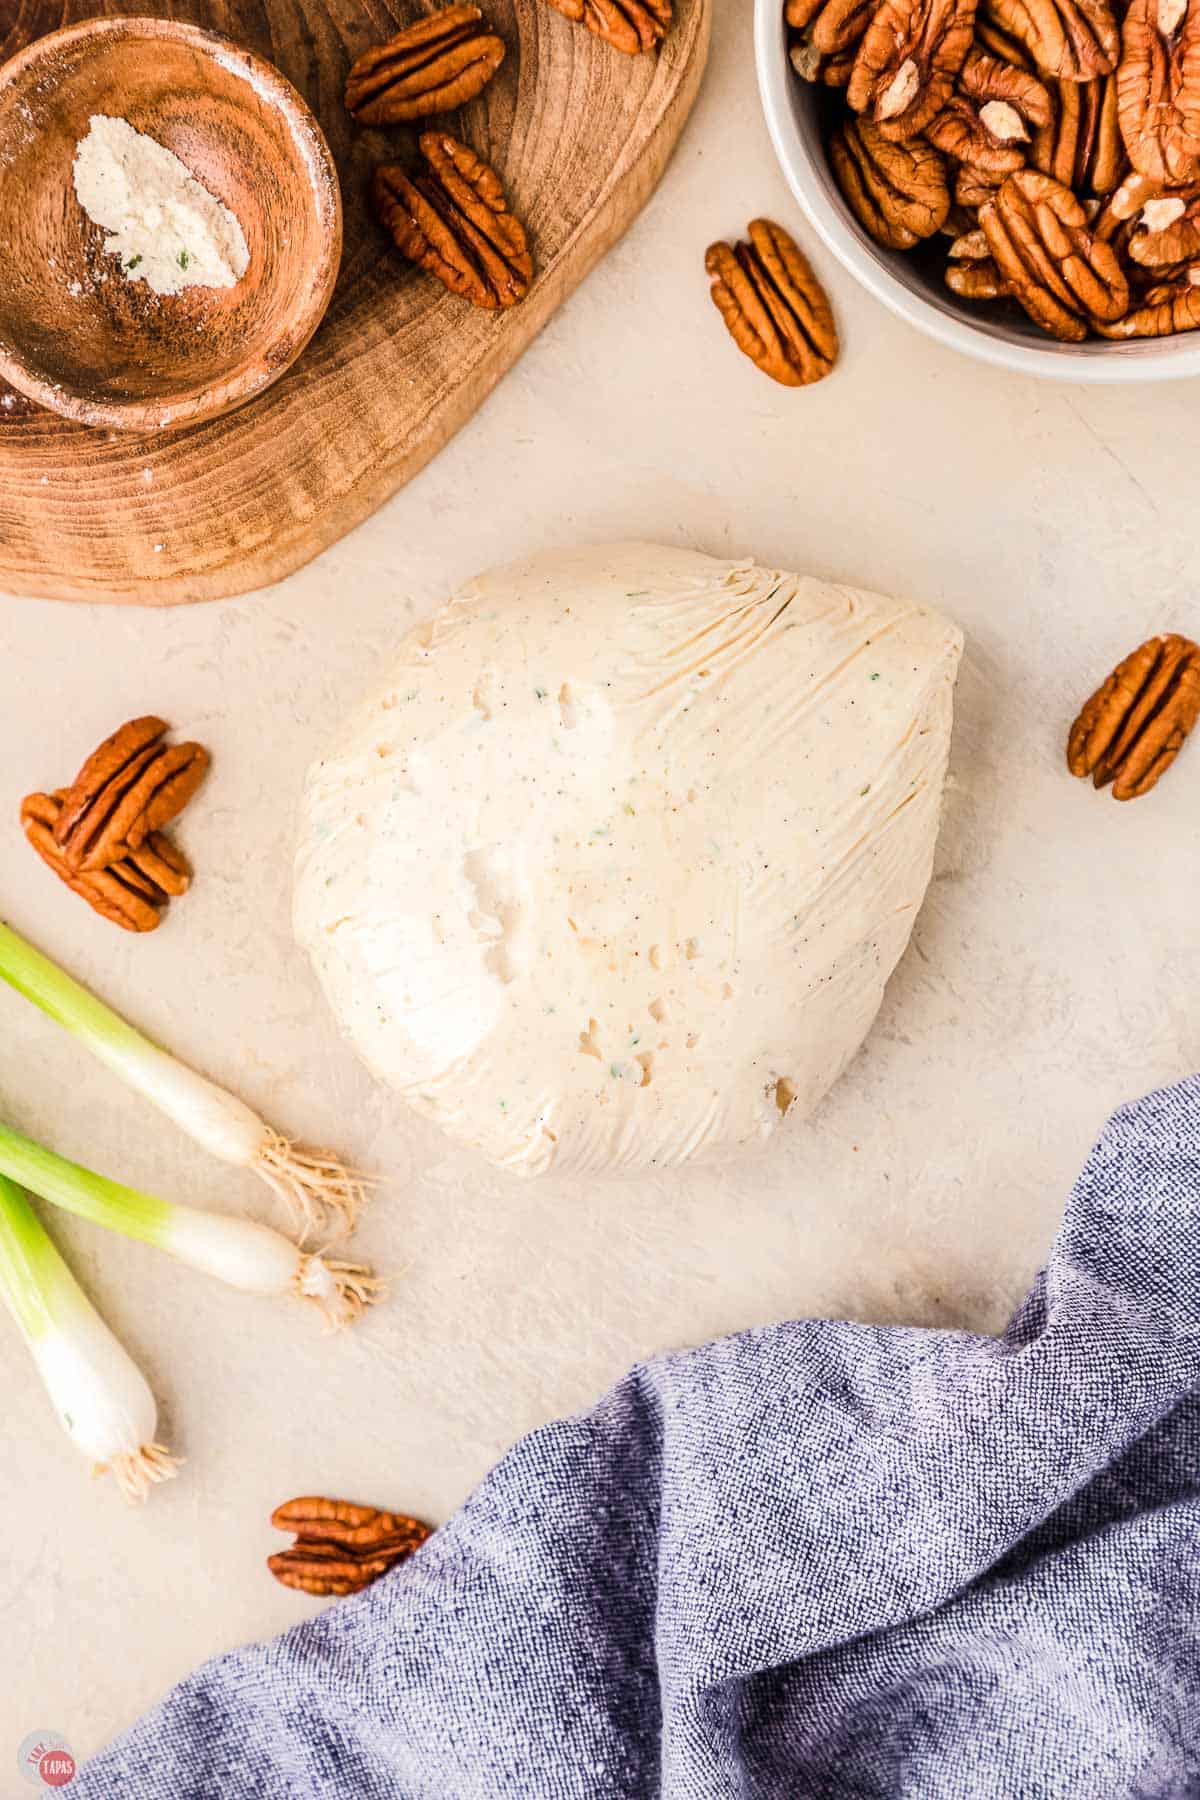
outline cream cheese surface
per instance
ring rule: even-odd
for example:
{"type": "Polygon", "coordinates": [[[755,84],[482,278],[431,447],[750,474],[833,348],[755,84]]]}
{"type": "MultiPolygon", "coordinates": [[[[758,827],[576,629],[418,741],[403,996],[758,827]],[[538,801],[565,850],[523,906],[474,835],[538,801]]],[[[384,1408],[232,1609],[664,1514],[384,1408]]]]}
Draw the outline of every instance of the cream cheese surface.
{"type": "Polygon", "coordinates": [[[962,637],[933,610],[853,589],[673,548],[632,543],[546,555],[480,576],[403,642],[382,689],[358,710],[308,781],[295,901],[295,926],[340,1021],[372,1071],[449,1132],[518,1174],[670,1165],[770,1138],[788,1111],[809,1112],[859,1048],[908,938],[932,870],[962,637]]]}

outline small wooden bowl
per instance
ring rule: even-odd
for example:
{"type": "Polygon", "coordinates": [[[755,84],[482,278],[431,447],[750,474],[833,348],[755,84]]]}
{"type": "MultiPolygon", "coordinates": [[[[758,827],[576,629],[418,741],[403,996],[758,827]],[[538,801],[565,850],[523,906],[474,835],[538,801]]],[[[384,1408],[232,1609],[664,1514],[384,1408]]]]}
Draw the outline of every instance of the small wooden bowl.
{"type": "Polygon", "coordinates": [[[45,407],[89,425],[146,433],[189,424],[230,412],[270,386],[299,356],[327,309],[340,266],[343,212],[335,167],[322,131],[298,93],[272,65],[219,35],[165,19],[101,18],[50,34],[21,51],[0,72],[0,378],[45,407]],[[193,288],[163,298],[124,273],[76,199],[73,183],[74,151],[97,113],[123,118],[176,154],[194,176],[239,219],[251,253],[247,273],[232,289],[193,288]]]}

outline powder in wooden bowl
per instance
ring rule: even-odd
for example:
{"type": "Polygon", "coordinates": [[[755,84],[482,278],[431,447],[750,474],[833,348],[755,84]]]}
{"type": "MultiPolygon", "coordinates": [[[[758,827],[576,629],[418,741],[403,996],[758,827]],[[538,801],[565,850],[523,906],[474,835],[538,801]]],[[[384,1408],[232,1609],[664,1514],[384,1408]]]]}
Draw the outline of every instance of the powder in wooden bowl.
{"type": "Polygon", "coordinates": [[[93,115],[88,133],[78,145],[74,163],[74,190],[87,216],[110,234],[105,241],[105,253],[116,256],[126,277],[144,281],[156,295],[173,295],[191,287],[230,288],[240,280],[249,265],[249,250],[238,218],[202,185],[172,152],[119,117],[93,115]]]}

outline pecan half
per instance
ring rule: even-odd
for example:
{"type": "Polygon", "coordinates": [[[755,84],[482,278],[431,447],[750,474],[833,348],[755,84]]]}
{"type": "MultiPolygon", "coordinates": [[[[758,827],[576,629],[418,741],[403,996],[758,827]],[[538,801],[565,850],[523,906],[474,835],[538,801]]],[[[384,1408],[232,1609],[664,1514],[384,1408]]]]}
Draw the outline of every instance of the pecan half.
{"type": "Polygon", "coordinates": [[[494,310],[514,305],[525,297],[533,277],[533,266],[523,225],[510,210],[498,174],[469,147],[443,132],[423,132],[419,142],[427,167],[411,179],[396,165],[377,168],[372,186],[375,211],[402,254],[479,308],[494,310]]]}
{"type": "Polygon", "coordinates": [[[64,806],[62,792],[54,794],[31,794],[22,802],[20,818],[26,837],[48,867],[100,915],[127,930],[142,933],[155,929],[171,896],[185,892],[190,883],[190,868],[180,852],[165,838],[154,832],[139,852],[117,862],[107,869],[84,874],[70,867],[55,840],[54,831],[64,806]]]}
{"type": "Polygon", "coordinates": [[[295,1534],[296,1541],[289,1550],[268,1557],[267,1566],[282,1584],[316,1596],[347,1595],[361,1590],[418,1549],[432,1533],[432,1529],[417,1519],[347,1502],[302,1496],[275,1509],[270,1522],[278,1529],[295,1534]]]}
{"type": "Polygon", "coordinates": [[[1054,108],[1048,87],[1036,74],[999,56],[974,48],[967,58],[959,77],[960,92],[979,102],[1003,102],[1012,107],[1029,128],[1043,128],[1052,123],[1054,108]]]}
{"type": "Polygon", "coordinates": [[[827,295],[803,253],[785,229],[763,218],[749,224],[749,242],[712,244],[706,253],[705,267],[712,280],[711,295],[738,347],[765,373],[784,386],[804,386],[830,374],[838,356],[838,335],[827,295]]]}
{"type": "Polygon", "coordinates": [[[113,804],[121,789],[114,786],[126,778],[132,779],[131,772],[147,754],[151,754],[168,729],[164,721],[154,716],[146,716],[126,722],[110,735],[86,760],[67,791],[57,830],[57,840],[63,848],[102,794],[113,789],[113,804]]]}
{"type": "Polygon", "coordinates": [[[957,240],[977,230],[977,220],[975,212],[953,203],[946,219],[940,229],[939,235],[953,243],[957,240]]]}
{"type": "Polygon", "coordinates": [[[946,286],[963,298],[974,301],[988,301],[1003,298],[1008,290],[993,259],[984,233],[978,229],[958,237],[950,246],[945,277],[946,286]]]}
{"type": "Polygon", "coordinates": [[[785,19],[792,31],[798,34],[791,44],[789,55],[793,68],[807,81],[823,81],[828,85],[845,85],[853,68],[855,51],[875,11],[879,0],[787,0],[785,19]],[[844,69],[844,80],[837,79],[844,69]]]}
{"type": "Polygon", "coordinates": [[[1109,0],[987,0],[989,14],[1000,28],[1026,46],[1041,72],[1067,80],[1087,80],[1114,70],[1121,54],[1120,33],[1109,0]]]}
{"type": "Polygon", "coordinates": [[[1020,40],[1005,30],[986,11],[977,11],[975,25],[975,40],[979,50],[1008,65],[1026,71],[1035,71],[1036,65],[1031,54],[1020,40]]]}
{"type": "Polygon", "coordinates": [[[1053,117],[1036,136],[1031,161],[1038,169],[1081,194],[1105,197],[1116,189],[1127,165],[1118,122],[1116,77],[1112,75],[1087,82],[1057,81],[1053,83],[1053,117]]]}
{"type": "Polygon", "coordinates": [[[67,793],[56,829],[56,841],[68,866],[83,873],[105,869],[144,843],[148,836],[174,819],[192,798],[209,766],[208,752],[196,742],[164,747],[160,740],[166,728],[161,720],[146,717],[122,727],[90,757],[67,793]]]}
{"type": "Polygon", "coordinates": [[[869,113],[885,137],[902,142],[921,134],[947,103],[972,43],[976,0],[881,0],[862,39],[847,89],[848,104],[855,112],[869,113]]]}
{"type": "Polygon", "coordinates": [[[847,118],[830,140],[829,153],[832,167],[842,193],[856,218],[876,241],[888,248],[907,249],[938,232],[949,214],[950,200],[945,163],[936,148],[921,139],[899,144],[884,138],[878,128],[865,119],[847,118]]]}
{"type": "Polygon", "coordinates": [[[832,88],[845,88],[853,69],[855,50],[825,56],[805,34],[793,42],[789,50],[789,59],[796,74],[808,83],[817,83],[832,88]]]}
{"type": "Polygon", "coordinates": [[[350,68],[345,94],[346,107],[361,125],[383,126],[414,120],[455,109],[479,95],[503,62],[506,48],[503,40],[487,29],[479,7],[460,3],[446,8],[407,27],[383,45],[363,52],[350,68]]]}
{"type": "Polygon", "coordinates": [[[1131,170],[1112,192],[1104,197],[1104,202],[1093,223],[1093,229],[1097,236],[1114,243],[1122,256],[1134,227],[1132,223],[1150,200],[1160,197],[1163,191],[1161,185],[1131,170]]]}
{"type": "Polygon", "coordinates": [[[1006,177],[991,175],[968,164],[959,166],[954,178],[953,196],[955,207],[958,211],[977,215],[982,207],[995,199],[1006,177]]]}
{"type": "Polygon", "coordinates": [[[1030,318],[1062,341],[1083,341],[1090,323],[1121,319],[1129,305],[1129,287],[1112,246],[1091,233],[1082,204],[1069,189],[1038,171],[1026,169],[1008,177],[996,198],[980,209],[980,222],[1000,274],[1030,318]]]}
{"type": "Polygon", "coordinates": [[[1153,195],[1145,201],[1132,225],[1125,242],[1126,253],[1133,262],[1145,268],[1161,270],[1176,264],[1189,262],[1200,253],[1200,191],[1193,189],[1183,193],[1153,195]]]}
{"type": "Polygon", "coordinates": [[[1122,55],[1117,78],[1121,128],[1134,169],[1166,185],[1181,185],[1200,176],[1200,0],[1131,0],[1122,25],[1122,55]]]}
{"type": "Polygon", "coordinates": [[[948,263],[944,278],[947,287],[962,299],[979,303],[997,300],[1006,297],[1008,290],[991,259],[985,262],[948,263]]]}
{"type": "Polygon", "coordinates": [[[123,819],[129,821],[123,839],[131,851],[136,851],[156,832],[176,818],[189,803],[207,772],[210,761],[208,752],[199,743],[184,743],[166,748],[144,772],[114,814],[111,829],[117,832],[123,819]]]}
{"type": "Polygon", "coordinates": [[[955,95],[925,132],[928,141],[952,160],[967,164],[989,175],[1006,175],[1024,166],[1029,134],[1020,114],[1006,101],[989,101],[980,106],[961,95],[955,95]]]}
{"type": "Polygon", "coordinates": [[[1194,265],[1177,279],[1151,286],[1139,298],[1138,305],[1118,321],[1110,324],[1097,324],[1095,328],[1104,337],[1117,340],[1161,337],[1200,328],[1200,266],[1194,265]]]}
{"type": "Polygon", "coordinates": [[[673,21],[672,0],[549,0],[549,4],[573,22],[580,23],[615,49],[627,54],[636,54],[653,49],[667,34],[673,21]]]}
{"type": "Polygon", "coordinates": [[[944,277],[946,286],[959,297],[972,302],[982,303],[1004,298],[1009,292],[994,264],[990,259],[986,262],[948,263],[944,277]]]}
{"type": "Polygon", "coordinates": [[[157,892],[166,898],[177,897],[187,892],[191,884],[192,870],[187,859],[170,838],[158,831],[152,831],[141,846],[115,867],[127,880],[134,871],[157,892]]]}
{"type": "Polygon", "coordinates": [[[1139,798],[1153,788],[1177,755],[1200,714],[1200,646],[1185,637],[1170,635],[1151,639],[1126,658],[1086,704],[1070,732],[1066,759],[1071,773],[1080,778],[1091,776],[1097,789],[1111,783],[1115,800],[1139,798]]]}

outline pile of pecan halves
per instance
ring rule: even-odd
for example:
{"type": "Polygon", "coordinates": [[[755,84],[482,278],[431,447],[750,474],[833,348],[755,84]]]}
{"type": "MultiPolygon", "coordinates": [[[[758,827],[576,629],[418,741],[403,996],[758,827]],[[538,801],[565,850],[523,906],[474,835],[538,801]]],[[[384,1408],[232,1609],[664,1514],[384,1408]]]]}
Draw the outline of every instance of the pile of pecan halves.
{"type": "Polygon", "coordinates": [[[1079,0],[785,0],[793,66],[803,79],[843,91],[846,105],[829,138],[829,159],[843,195],[862,226],[881,246],[902,251],[940,235],[950,239],[945,279],[951,291],[968,301],[1014,301],[1046,332],[1063,341],[1156,337],[1200,326],[1200,0],[1079,0]]]}
{"type": "Polygon", "coordinates": [[[101,744],[86,761],[69,788],[29,794],[21,803],[21,823],[29,842],[54,873],[101,916],[129,931],[143,933],[156,929],[171,898],[185,893],[192,876],[187,860],[163,830],[189,803],[209,767],[209,753],[198,743],[165,744],[167,724],[155,716],[128,721],[101,744]]]}
{"type": "MultiPolygon", "coordinates": [[[[374,212],[402,255],[477,307],[490,310],[509,308],[525,298],[534,276],[525,226],[510,209],[501,177],[473,148],[443,130],[425,130],[418,139],[423,165],[415,172],[393,162],[377,166],[371,183],[374,212]]],[[[505,60],[506,46],[474,4],[455,4],[415,21],[381,46],[366,50],[351,67],[345,94],[347,108],[359,125],[388,128],[427,119],[463,106],[481,93],[505,60]]],[[[672,23],[672,0],[549,0],[551,6],[628,55],[655,49],[672,23]]]]}

